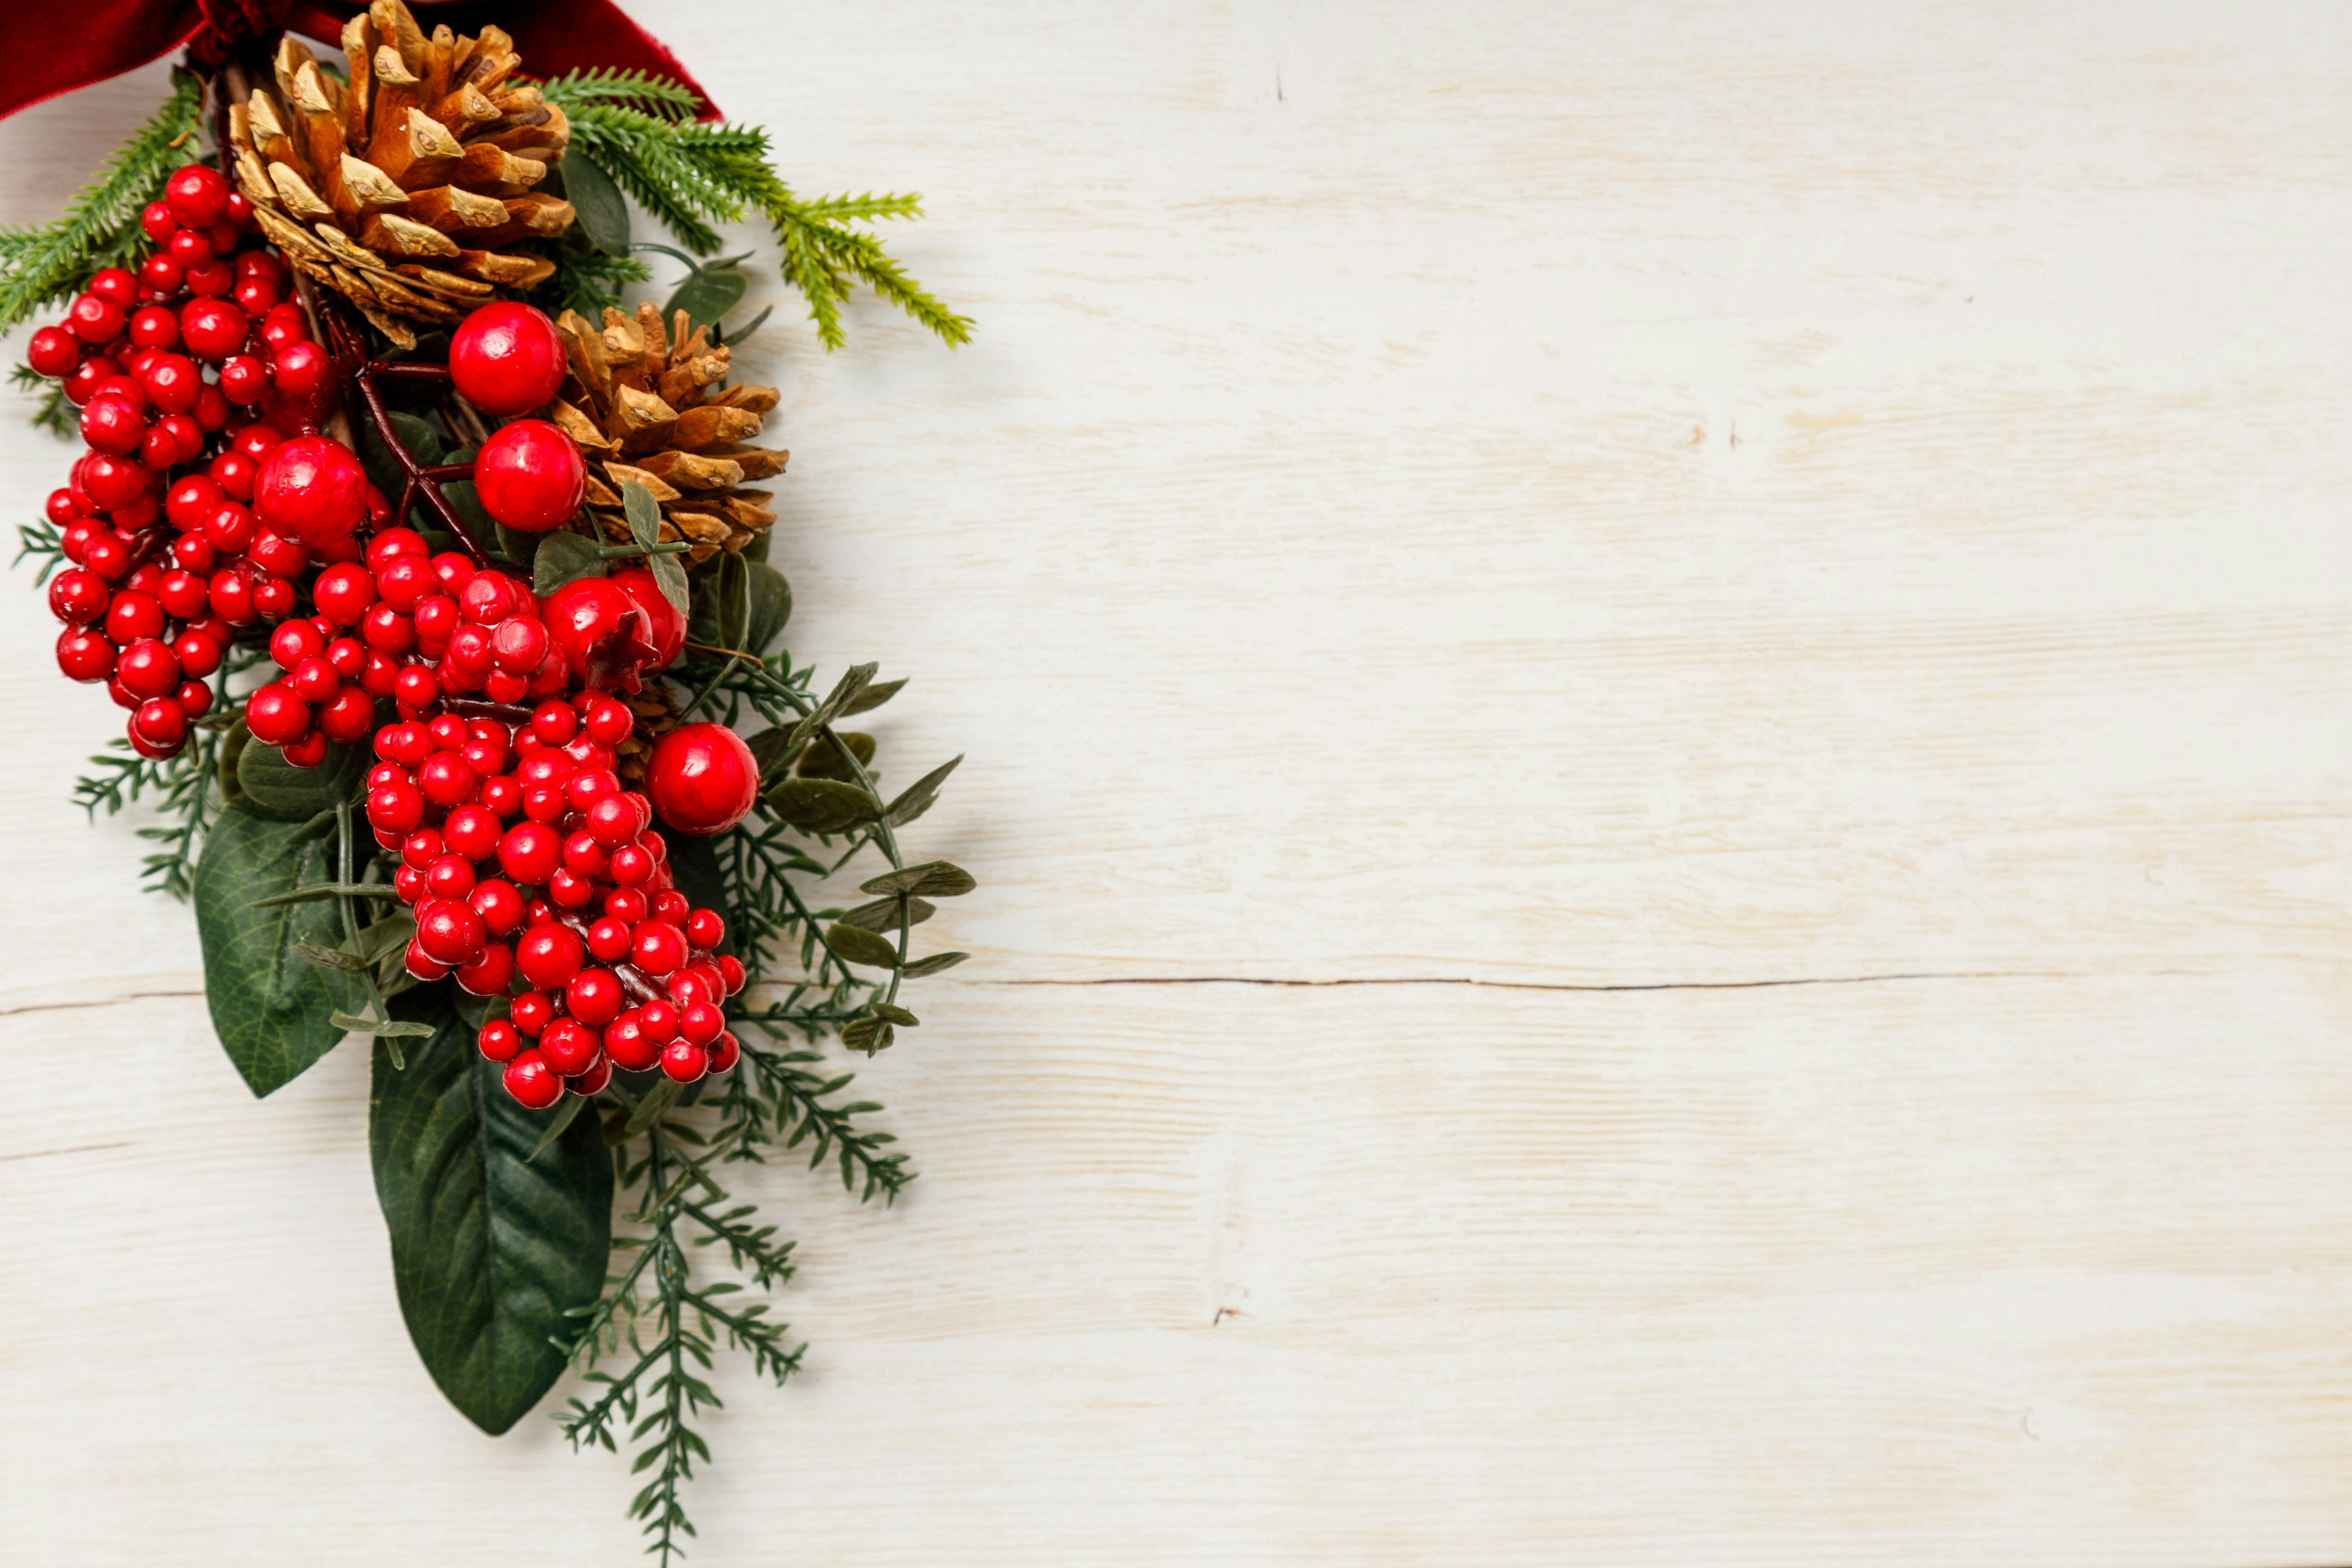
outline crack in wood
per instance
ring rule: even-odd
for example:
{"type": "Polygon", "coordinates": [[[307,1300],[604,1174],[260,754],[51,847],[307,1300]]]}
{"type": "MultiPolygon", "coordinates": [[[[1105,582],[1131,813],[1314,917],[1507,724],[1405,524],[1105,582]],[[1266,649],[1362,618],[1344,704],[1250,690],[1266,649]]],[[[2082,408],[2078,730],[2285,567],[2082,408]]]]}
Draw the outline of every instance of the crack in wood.
{"type": "Polygon", "coordinates": [[[1919,971],[1846,975],[1768,978],[1746,980],[1616,983],[1570,983],[1521,982],[1447,976],[1286,978],[1217,975],[978,980],[972,983],[1003,986],[1067,987],[1227,984],[1285,988],[1313,988],[1359,986],[1458,986],[1565,993],[1631,993],[1730,990],[1848,985],[1942,980],[2088,979],[2122,977],[2179,977],[2200,974],[2200,971],[2165,969],[2130,972],[2066,971],[1919,971]]]}
{"type": "Polygon", "coordinates": [[[51,1012],[92,1009],[124,1005],[141,1000],[201,997],[205,994],[202,988],[135,992],[117,996],[62,1002],[36,1004],[15,1007],[0,1008],[0,1017],[26,1016],[51,1012]]]}

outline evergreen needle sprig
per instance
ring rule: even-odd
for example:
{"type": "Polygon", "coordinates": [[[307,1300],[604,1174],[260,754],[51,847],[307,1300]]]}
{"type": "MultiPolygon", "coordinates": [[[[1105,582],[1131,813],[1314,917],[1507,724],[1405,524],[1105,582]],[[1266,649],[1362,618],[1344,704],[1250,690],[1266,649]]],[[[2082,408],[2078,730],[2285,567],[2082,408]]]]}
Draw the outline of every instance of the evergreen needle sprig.
{"type": "Polygon", "coordinates": [[[205,95],[204,81],[189,70],[173,69],[172,96],[102,166],[96,180],[70,201],[62,216],[47,224],[0,227],[0,330],[18,324],[47,304],[74,293],[97,269],[132,263],[146,243],[139,220],[145,206],[159,196],[166,178],[177,169],[200,159],[195,142],[205,95]]]}
{"type": "Polygon", "coordinates": [[[546,99],[562,108],[571,122],[573,151],[593,162],[691,250],[707,255],[721,243],[713,223],[735,221],[753,209],[767,216],[781,241],[782,277],[807,298],[819,337],[829,353],[846,342],[842,312],[855,285],[861,282],[953,347],[970,340],[972,326],[909,276],[874,234],[857,225],[920,216],[920,196],[909,194],[837,195],[802,200],[770,165],[768,132],[756,127],[697,122],[699,99],[673,81],[639,71],[601,70],[566,74],[543,84],[546,99]]]}

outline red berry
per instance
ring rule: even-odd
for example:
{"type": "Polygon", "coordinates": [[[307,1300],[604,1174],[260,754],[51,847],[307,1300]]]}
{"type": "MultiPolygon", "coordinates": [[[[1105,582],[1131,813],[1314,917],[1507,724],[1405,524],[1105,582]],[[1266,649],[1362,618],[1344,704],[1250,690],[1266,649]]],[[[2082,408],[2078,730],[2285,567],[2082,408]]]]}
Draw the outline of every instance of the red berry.
{"type": "Polygon", "coordinates": [[[515,1100],[529,1110],[544,1110],[553,1105],[563,1094],[563,1080],[551,1069],[540,1050],[525,1050],[509,1062],[502,1076],[503,1086],[515,1100]]]}
{"type": "Polygon", "coordinates": [[[581,968],[584,953],[583,944],[576,934],[561,924],[548,923],[527,930],[517,945],[517,965],[521,975],[537,988],[551,990],[565,985],[581,968]]]}
{"type": "Polygon", "coordinates": [[[376,599],[376,584],[364,566],[355,563],[342,563],[328,567],[320,573],[313,587],[313,599],[321,616],[341,626],[357,626],[376,599]]]}
{"type": "Polygon", "coordinates": [[[679,1037],[697,1046],[707,1046],[725,1026],[724,1014],[719,1006],[708,1001],[698,1001],[682,1007],[679,1016],[679,1037]]]}
{"type": "Polygon", "coordinates": [[[257,277],[240,276],[231,292],[231,297],[242,310],[252,316],[261,316],[281,301],[283,289],[274,280],[257,277]]]}
{"type": "Polygon", "coordinates": [[[169,698],[156,697],[143,702],[135,710],[130,721],[130,731],[134,740],[142,740],[161,751],[175,751],[184,740],[188,731],[188,718],[184,709],[169,698]]]}
{"type": "Polygon", "coordinates": [[[181,338],[191,354],[208,363],[221,363],[242,349],[251,331],[251,320],[233,304],[219,299],[199,298],[181,308],[179,321],[181,338]]]}
{"type": "Polygon", "coordinates": [[[526,822],[506,831],[499,850],[501,868],[516,882],[526,885],[544,884],[561,865],[561,837],[551,829],[536,822],[526,822]]]}
{"type": "Polygon", "coordinates": [[[110,342],[121,334],[127,322],[122,304],[91,291],[77,297],[68,310],[65,325],[68,331],[84,342],[95,345],[110,342]]]}
{"type": "Polygon", "coordinates": [[[756,763],[745,742],[725,725],[698,721],[675,729],[655,747],[647,770],[647,791],[656,812],[671,827],[692,836],[711,836],[733,826],[749,814],[758,795],[760,782],[756,763]]]}
{"type": "Polygon", "coordinates": [[[125,647],[116,661],[115,677],[126,689],[143,699],[161,698],[174,691],[183,677],[176,659],[163,643],[153,638],[141,638],[125,647]]]}
{"type": "Polygon", "coordinates": [[[173,694],[173,700],[191,720],[200,717],[210,710],[214,700],[214,695],[211,688],[199,679],[187,679],[181,682],[173,694]]]}
{"type": "Polygon", "coordinates": [[[226,216],[230,189],[225,177],[208,165],[198,163],[177,170],[165,184],[163,200],[173,216],[184,226],[208,227],[219,223],[226,216]]]}
{"type": "Polygon", "coordinates": [[[717,910],[706,908],[691,910],[684,929],[688,939],[696,949],[708,950],[717,948],[726,938],[726,923],[717,910]]]}
{"type": "Polygon", "coordinates": [[[198,679],[208,677],[218,668],[225,652],[223,640],[205,631],[191,628],[181,635],[172,645],[174,655],[185,675],[198,679]]]}
{"type": "Polygon", "coordinates": [[[678,1025],[678,1009],[668,1002],[656,1000],[644,1005],[636,1013],[639,1026],[646,1037],[657,1046],[665,1044],[677,1037],[678,1025]]]}
{"type": "Polygon", "coordinates": [[[314,624],[305,619],[284,623],[272,634],[269,645],[273,660],[289,672],[307,660],[322,655],[326,647],[326,639],[314,624]]]}
{"type": "Polygon", "coordinates": [[[594,899],[596,889],[593,880],[564,865],[549,875],[546,890],[548,899],[558,908],[567,910],[583,910],[594,899]]]}
{"type": "MultiPolygon", "coordinates": [[[[268,743],[282,745],[299,737],[309,730],[310,722],[310,710],[290,687],[281,682],[271,682],[255,690],[247,700],[246,721],[254,737],[268,743]]],[[[381,827],[388,825],[375,820],[374,801],[371,797],[370,815],[372,824],[381,827]]]]}
{"type": "Polygon", "coordinates": [[[566,1016],[552,1020],[542,1033],[539,1048],[551,1069],[567,1076],[583,1071],[593,1063],[602,1045],[600,1035],[579,1020],[566,1016]]]}
{"type": "Polygon", "coordinates": [[[139,449],[149,431],[141,413],[127,401],[116,396],[97,396],[82,408],[79,432],[92,449],[123,457],[139,449]]]}
{"type": "Polygon", "coordinates": [[[628,1071],[644,1071],[655,1066],[658,1058],[659,1045],[645,1037],[636,1012],[624,1014],[603,1030],[604,1047],[613,1065],[628,1071]]]}
{"type": "Polygon", "coordinates": [[[73,334],[62,327],[47,326],[37,330],[28,342],[27,359],[37,373],[50,378],[60,378],[69,374],[79,361],[81,345],[73,334]]]}
{"type": "Polygon", "coordinates": [[[460,986],[471,994],[478,995],[502,995],[512,982],[515,971],[512,948],[505,944],[493,942],[486,945],[480,956],[469,963],[457,967],[455,973],[460,986]]]}
{"type": "Polygon", "coordinates": [[[199,296],[215,297],[227,295],[235,284],[235,274],[232,267],[225,261],[215,260],[185,269],[184,285],[189,291],[199,296]]]}
{"type": "Polygon", "coordinates": [[[625,631],[642,640],[646,635],[634,598],[613,582],[601,576],[575,579],[559,588],[542,604],[542,620],[550,637],[576,675],[585,674],[592,649],[625,631]]]}
{"type": "Polygon", "coordinates": [[[518,615],[500,622],[491,637],[491,652],[494,662],[501,670],[519,675],[536,670],[547,656],[551,637],[542,621],[518,615]]]}
{"type": "Polygon", "coordinates": [[[116,594],[105,617],[105,627],[108,637],[121,647],[141,638],[161,637],[165,628],[167,618],[159,602],[150,594],[126,589],[116,594]]]}
{"type": "Polygon", "coordinates": [[[336,697],[341,685],[340,678],[323,657],[315,656],[302,660],[286,679],[286,684],[309,705],[322,705],[336,697]]]}
{"type": "MultiPolygon", "coordinates": [[[[423,796],[413,785],[392,784],[371,789],[367,801],[366,814],[371,826],[380,831],[405,836],[415,830],[422,821],[425,804],[423,796]]],[[[248,724],[253,723],[248,704],[248,724]]]]}
{"type": "Polygon", "coordinates": [[[534,990],[513,998],[509,1005],[509,1016],[520,1033],[527,1037],[537,1037],[555,1016],[552,1000],[543,993],[534,990]]]}
{"type": "Polygon", "coordinates": [[[247,553],[255,565],[273,575],[290,577],[299,574],[310,563],[309,553],[303,546],[273,531],[257,531],[247,547],[247,553]]]}
{"type": "Polygon", "coordinates": [[[585,468],[578,447],[558,426],[541,420],[517,420],[495,431],[476,457],[473,471],[478,499],[493,519],[520,531],[544,531],[562,524],[578,511],[584,493],[585,468]]]}
{"type": "Polygon", "coordinates": [[[116,649],[107,638],[97,633],[68,628],[60,635],[56,646],[56,655],[60,669],[69,679],[82,683],[105,679],[111,674],[116,659],[116,649]]]}
{"type": "Polygon", "coordinates": [[[510,417],[545,405],[556,394],[567,372],[565,348],[551,321],[542,312],[520,303],[493,303],[472,311],[453,337],[448,363],[456,389],[482,411],[496,417],[510,417]]]}
{"type": "Polygon", "coordinates": [[[378,601],[366,611],[361,620],[361,638],[369,647],[388,654],[405,653],[416,645],[414,619],[378,601]]]}
{"type": "Polygon", "coordinates": [[[48,602],[53,614],[61,621],[76,625],[90,623],[105,613],[110,598],[110,591],[102,576],[85,568],[73,567],[58,574],[48,588],[48,602]]]}
{"type": "Polygon", "coordinates": [[[483,954],[485,944],[485,928],[479,916],[467,904],[455,899],[442,899],[420,904],[416,941],[427,956],[443,964],[453,967],[472,962],[483,954]]]}
{"type": "Polygon", "coordinates": [[[256,488],[256,509],[265,524],[314,545],[349,536],[365,515],[368,482],[357,458],[345,446],[321,436],[301,436],[276,445],[263,461],[256,488]]]}
{"type": "Polygon", "coordinates": [[[138,276],[143,292],[155,299],[163,299],[180,292],[184,280],[184,269],[165,251],[152,254],[142,262],[138,276]]]}
{"type": "Polygon", "coordinates": [[[691,1083],[703,1077],[709,1067],[709,1057],[705,1047],[681,1038],[673,1041],[662,1048],[660,1059],[661,1068],[665,1075],[680,1083],[691,1083]]]}
{"type": "Polygon", "coordinates": [[[638,845],[628,845],[612,850],[607,874],[608,878],[624,889],[632,889],[642,886],[653,877],[657,865],[650,852],[638,845]]]}
{"type": "Polygon", "coordinates": [[[468,579],[459,594],[461,612],[466,622],[487,626],[496,626],[524,608],[521,586],[500,571],[482,571],[468,579]]]}
{"type": "Polygon", "coordinates": [[[142,367],[137,379],[157,407],[170,413],[186,413],[193,410],[205,384],[194,362],[183,354],[160,352],[142,367]]]}
{"type": "Polygon", "coordinates": [[[353,744],[367,738],[374,727],[374,703],[361,687],[344,684],[318,712],[316,721],[321,732],[336,743],[353,744]]]}
{"type": "Polygon", "coordinates": [[[184,570],[175,568],[163,574],[155,593],[165,612],[171,618],[184,622],[200,617],[207,605],[206,587],[204,580],[184,570]]]}
{"type": "Polygon", "coordinates": [[[619,979],[607,968],[583,968],[565,984],[565,1003],[568,1013],[583,1023],[599,1027],[613,1021],[626,1003],[619,979]]]}
{"type": "Polygon", "coordinates": [[[686,964],[689,957],[688,939],[674,926],[649,921],[637,927],[633,939],[632,958],[637,968],[657,979],[675,973],[686,964]]]}
{"type": "Polygon", "coordinates": [[[445,847],[442,836],[431,828],[421,828],[404,837],[399,848],[402,863],[408,868],[421,872],[443,856],[445,847]]]}
{"type": "Polygon", "coordinates": [[[333,382],[333,367],[325,349],[312,342],[286,344],[272,359],[270,370],[271,381],[280,394],[298,402],[315,402],[330,390],[333,382]]]}
{"type": "Polygon", "coordinates": [[[520,928],[526,915],[526,906],[520,892],[512,883],[498,879],[479,880],[469,901],[483,919],[486,928],[493,936],[506,937],[520,928]]]}
{"type": "Polygon", "coordinates": [[[472,795],[478,781],[472,770],[459,755],[438,752],[421,765],[418,771],[418,787],[428,801],[446,808],[462,805],[472,795]]]}
{"type": "Polygon", "coordinates": [[[471,861],[486,861],[496,854],[502,836],[499,820],[494,814],[478,805],[461,805],[451,812],[444,826],[444,836],[451,850],[471,861]]]}
{"type": "Polygon", "coordinates": [[[625,592],[643,614],[649,640],[656,653],[646,667],[648,672],[666,668],[679,657],[687,636],[687,616],[664,595],[651,572],[642,568],[629,568],[613,573],[609,580],[625,592]]]}
{"type": "Polygon", "coordinates": [[[503,1063],[512,1060],[521,1048],[521,1036],[510,1019],[490,1019],[481,1028],[478,1037],[478,1047],[484,1058],[494,1062],[503,1063]]]}
{"type": "Polygon", "coordinates": [[[326,736],[320,731],[314,730],[296,740],[287,742],[280,749],[284,760],[290,765],[301,768],[310,768],[320,766],[325,759],[328,743],[326,736]]]}
{"type": "Polygon", "coordinates": [[[215,616],[233,625],[247,624],[255,619],[255,606],[251,583],[234,569],[225,568],[214,574],[209,584],[208,596],[210,605],[215,616]]]}
{"type": "Polygon", "coordinates": [[[142,229],[150,239],[159,244],[166,242],[179,224],[166,202],[159,200],[148,205],[142,211],[141,222],[142,229]]]}
{"type": "Polygon", "coordinates": [[[586,939],[587,949],[594,957],[606,963],[621,962],[627,957],[631,945],[631,931],[627,923],[607,915],[594,921],[590,927],[586,939]]]}
{"type": "Polygon", "coordinates": [[[254,612],[262,619],[275,621],[291,614],[295,605],[296,595],[293,584],[285,577],[263,574],[254,583],[252,592],[254,612]]]}

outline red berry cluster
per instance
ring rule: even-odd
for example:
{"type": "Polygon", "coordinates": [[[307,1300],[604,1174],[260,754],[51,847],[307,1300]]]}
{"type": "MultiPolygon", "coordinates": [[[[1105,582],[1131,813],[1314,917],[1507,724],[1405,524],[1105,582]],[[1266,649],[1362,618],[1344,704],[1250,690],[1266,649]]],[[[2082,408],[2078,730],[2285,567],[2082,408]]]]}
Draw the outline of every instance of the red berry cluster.
{"type": "MultiPolygon", "coordinates": [[[[452,973],[473,994],[505,995],[518,976],[531,988],[512,1000],[509,1017],[486,1022],[478,1037],[484,1057],[505,1065],[504,1084],[518,1101],[535,1110],[553,1104],[567,1086],[584,1096],[601,1092],[614,1069],[660,1069],[681,1083],[732,1068],[740,1051],[721,1004],[745,983],[740,963],[712,952],[726,937],[723,918],[676,891],[649,802],[619,785],[614,747],[632,732],[635,718],[623,703],[591,689],[568,699],[550,695],[519,725],[449,713],[388,725],[377,733],[365,813],[379,843],[400,855],[393,888],[416,910],[417,931],[405,957],[410,973],[429,981],[452,973]]],[[[539,626],[517,612],[497,625],[539,626]]]]}
{"type": "Polygon", "coordinates": [[[218,668],[235,626],[285,619],[297,606],[296,578],[314,561],[356,554],[349,536],[360,515],[381,505],[351,459],[357,505],[340,531],[291,526],[304,519],[271,517],[265,472],[287,446],[324,439],[284,434],[312,429],[337,393],[339,375],[287,291],[286,267],[268,247],[242,248],[253,226],[250,208],[215,170],[195,166],[176,173],[142,222],[155,247],[137,271],[104,268],[69,306],[65,323],[35,332],[28,352],[35,370],[62,382],[89,449],[47,506],[69,566],[52,581],[49,605],[66,626],[56,648],[60,669],[76,681],[106,681],[114,699],[131,710],[131,743],[147,757],[173,756],[214,699],[204,680],[218,668]]]}

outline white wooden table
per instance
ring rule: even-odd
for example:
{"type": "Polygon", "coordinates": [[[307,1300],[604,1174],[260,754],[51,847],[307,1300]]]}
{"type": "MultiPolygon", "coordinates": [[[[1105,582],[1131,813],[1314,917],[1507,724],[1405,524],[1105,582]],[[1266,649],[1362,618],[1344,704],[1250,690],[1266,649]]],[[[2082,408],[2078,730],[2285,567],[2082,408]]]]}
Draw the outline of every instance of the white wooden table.
{"type": "MultiPolygon", "coordinates": [[[[803,188],[919,187],[932,216],[893,237],[912,268],[981,323],[955,356],[869,304],[831,360],[795,325],[761,334],[794,458],[777,554],[796,587],[795,653],[917,678],[877,725],[898,775],[960,749],[971,761],[915,838],[985,883],[929,929],[977,960],[918,994],[926,1026],[864,1074],[925,1174],[887,1215],[787,1168],[749,1184],[803,1243],[785,1310],[814,1349],[786,1394],[724,1363],[697,1563],[1975,1563],[2280,1565],[2352,1562],[2352,303],[2351,11],[2321,5],[1309,5],[773,6],[634,0],[803,188]]],[[[84,828],[66,793],[115,712],[48,674],[52,628],[21,574],[0,625],[0,794],[16,895],[0,905],[10,1112],[0,1128],[0,1559],[29,1564],[385,1565],[634,1561],[623,1463],[567,1456],[551,1422],[487,1440],[441,1401],[401,1330],[366,1162],[363,1058],[346,1049],[268,1102],[251,1101],[210,1040],[186,912],[137,892],[131,818],[84,828]]],[[[152,70],[7,121],[8,221],[43,217],[157,96],[152,70]]],[[[30,517],[67,454],[0,420],[10,505],[30,517]]]]}

